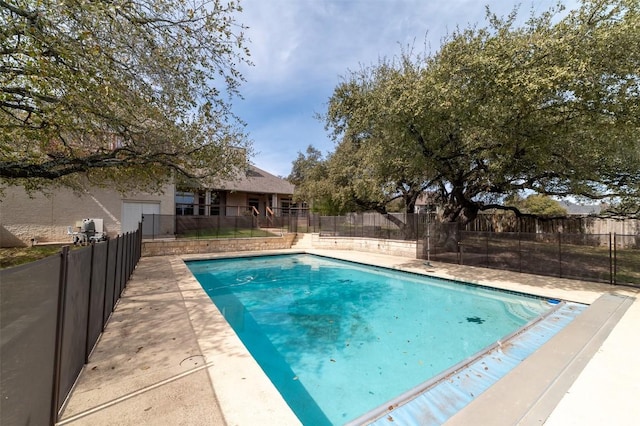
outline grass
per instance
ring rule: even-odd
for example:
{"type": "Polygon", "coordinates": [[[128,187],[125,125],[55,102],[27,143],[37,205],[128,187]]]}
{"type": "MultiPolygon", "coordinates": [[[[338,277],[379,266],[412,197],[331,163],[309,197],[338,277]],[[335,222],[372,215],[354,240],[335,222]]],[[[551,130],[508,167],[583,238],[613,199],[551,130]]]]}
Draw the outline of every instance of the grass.
{"type": "Polygon", "coordinates": [[[61,251],[61,246],[35,246],[32,247],[0,248],[0,269],[12,267],[31,262],[57,254],[61,251]]]}
{"type": "MultiPolygon", "coordinates": [[[[610,252],[608,246],[596,245],[583,245],[563,243],[559,249],[557,242],[550,242],[522,240],[519,247],[517,239],[509,239],[493,238],[487,242],[486,238],[478,237],[466,237],[463,241],[464,248],[463,263],[469,264],[470,256],[476,255],[477,259],[486,259],[486,250],[489,249],[489,259],[497,269],[509,269],[506,264],[517,265],[519,256],[522,262],[522,271],[545,275],[551,270],[557,267],[558,260],[562,259],[562,276],[578,278],[597,277],[608,277],[610,272],[610,252]]],[[[640,250],[636,248],[618,248],[616,252],[616,282],[627,284],[640,284],[640,250]]]]}
{"type": "MultiPolygon", "coordinates": [[[[52,245],[50,246],[16,247],[17,248],[0,248],[0,269],[4,269],[35,261],[47,257],[57,254],[61,251],[61,245],[52,245]]],[[[245,229],[221,228],[219,229],[206,229],[190,231],[180,235],[179,238],[244,238],[271,237],[280,236],[271,232],[260,229],[245,229]]],[[[81,246],[76,246],[70,245],[70,249],[81,248],[81,246]]]]}
{"type": "Polygon", "coordinates": [[[251,229],[217,228],[215,229],[204,229],[188,231],[178,236],[180,238],[244,238],[267,237],[279,236],[269,231],[258,229],[251,229]]]}

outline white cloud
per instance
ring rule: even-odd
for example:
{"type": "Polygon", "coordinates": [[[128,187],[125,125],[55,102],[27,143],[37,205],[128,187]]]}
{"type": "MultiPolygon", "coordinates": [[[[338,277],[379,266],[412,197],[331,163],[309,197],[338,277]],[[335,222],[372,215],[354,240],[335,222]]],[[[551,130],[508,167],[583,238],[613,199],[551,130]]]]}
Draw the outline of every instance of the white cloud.
{"type": "MultiPolygon", "coordinates": [[[[238,17],[239,22],[250,27],[246,32],[251,41],[248,45],[255,66],[242,70],[247,80],[241,89],[246,100],[236,102],[236,112],[248,122],[248,130],[259,153],[254,160],[259,166],[277,174],[286,175],[298,151],[303,151],[311,143],[323,152],[333,147],[325,134],[322,126],[314,117],[314,113],[323,112],[324,106],[341,77],[360,67],[377,63],[379,58],[397,56],[403,47],[412,46],[421,53],[426,45],[427,51],[437,51],[443,36],[459,27],[466,27],[475,23],[485,25],[485,3],[472,0],[429,1],[425,0],[241,0],[243,11],[238,17]],[[265,167],[264,159],[273,160],[273,168],[265,167]]],[[[521,4],[519,16],[524,20],[534,8],[538,13],[556,4],[556,0],[495,1],[489,1],[490,8],[499,15],[507,15],[516,5],[521,4]]],[[[574,7],[578,0],[566,0],[574,7]]]]}
{"type": "MultiPolygon", "coordinates": [[[[250,84],[269,88],[295,83],[300,80],[326,82],[362,64],[368,65],[375,62],[378,58],[394,56],[400,52],[400,47],[416,43],[416,48],[422,49],[425,38],[433,50],[437,50],[442,37],[458,25],[463,26],[484,21],[485,7],[483,3],[472,0],[426,1],[421,0],[244,0],[240,20],[249,27],[247,34],[251,40],[249,46],[255,66],[246,72],[250,84]]],[[[492,6],[498,13],[507,14],[516,2],[494,1],[492,6]]],[[[528,14],[528,7],[522,5],[520,14],[528,14]]],[[[538,9],[543,2],[549,5],[553,1],[538,2],[538,9]]]]}

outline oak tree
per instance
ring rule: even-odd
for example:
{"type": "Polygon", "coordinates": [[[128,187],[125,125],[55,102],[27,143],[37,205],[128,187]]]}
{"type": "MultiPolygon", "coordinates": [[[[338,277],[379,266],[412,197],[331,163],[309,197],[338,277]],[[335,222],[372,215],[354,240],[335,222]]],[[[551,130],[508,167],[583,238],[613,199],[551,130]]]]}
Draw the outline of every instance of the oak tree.
{"type": "Polygon", "coordinates": [[[298,152],[297,158],[292,163],[292,170],[287,179],[295,186],[293,198],[296,203],[305,203],[312,212],[328,215],[338,215],[349,211],[353,211],[353,206],[340,203],[331,181],[331,177],[330,172],[335,178],[335,174],[328,168],[330,157],[325,158],[321,152],[310,144],[304,153],[298,152]]]}
{"type": "MultiPolygon", "coordinates": [[[[439,51],[431,55],[405,55],[394,61],[383,60],[377,65],[351,74],[335,89],[325,116],[326,124],[338,144],[332,160],[336,161],[343,151],[348,153],[346,161],[365,166],[348,182],[351,188],[363,187],[360,179],[367,179],[373,189],[354,193],[378,203],[381,193],[401,192],[396,183],[409,174],[416,188],[422,187],[437,197],[446,220],[466,222],[474,219],[480,210],[514,208],[505,204],[506,197],[516,194],[541,194],[549,196],[570,196],[594,200],[633,198],[640,195],[640,62],[640,2],[636,0],[584,0],[577,10],[552,9],[517,26],[516,11],[504,19],[488,13],[488,26],[458,29],[445,39],[439,51]]],[[[347,186],[343,181],[340,190],[345,191],[347,186]]]]}
{"type": "Polygon", "coordinates": [[[0,0],[0,185],[24,185],[28,190],[58,185],[76,186],[82,178],[98,185],[110,185],[120,189],[156,189],[174,176],[193,177],[222,176],[234,165],[241,164],[249,145],[241,122],[230,112],[230,104],[243,80],[238,66],[250,63],[242,26],[235,21],[241,9],[237,2],[213,0],[108,0],[0,0]]]}

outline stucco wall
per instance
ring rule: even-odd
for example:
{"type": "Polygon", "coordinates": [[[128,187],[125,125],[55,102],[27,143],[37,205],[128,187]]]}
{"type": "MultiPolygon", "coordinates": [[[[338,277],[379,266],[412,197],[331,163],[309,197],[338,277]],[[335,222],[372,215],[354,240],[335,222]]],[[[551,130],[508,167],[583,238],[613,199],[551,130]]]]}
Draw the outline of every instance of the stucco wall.
{"type": "Polygon", "coordinates": [[[228,194],[227,192],[226,205],[229,206],[246,206],[247,204],[247,194],[243,192],[229,192],[228,194]]]}
{"type": "Polygon", "coordinates": [[[102,218],[105,231],[111,236],[115,236],[121,232],[122,209],[123,200],[160,201],[161,214],[173,214],[174,198],[173,185],[166,187],[164,194],[130,194],[123,197],[120,193],[108,189],[92,188],[84,193],[76,193],[67,189],[57,189],[47,196],[37,192],[30,197],[21,187],[6,187],[0,206],[0,247],[16,246],[20,244],[29,245],[32,238],[40,242],[59,242],[72,241],[67,234],[67,226],[73,226],[84,218],[102,218]]]}

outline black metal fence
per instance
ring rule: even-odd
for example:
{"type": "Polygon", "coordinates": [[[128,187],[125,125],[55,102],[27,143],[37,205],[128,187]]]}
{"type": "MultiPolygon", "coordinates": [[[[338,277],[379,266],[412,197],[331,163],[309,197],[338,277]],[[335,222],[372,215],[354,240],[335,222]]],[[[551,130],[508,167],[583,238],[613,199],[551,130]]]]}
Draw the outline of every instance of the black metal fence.
{"type": "Polygon", "coordinates": [[[99,337],[141,255],[141,230],[106,241],[75,250],[63,247],[59,254],[27,264],[0,271],[0,384],[0,425],[54,425],[63,404],[99,337]]]}
{"type": "Polygon", "coordinates": [[[229,238],[279,236],[288,232],[317,232],[325,236],[362,237],[407,240],[416,240],[418,220],[426,215],[395,213],[388,214],[372,213],[354,213],[343,216],[322,216],[318,214],[309,213],[307,209],[291,209],[285,211],[273,209],[274,214],[270,215],[249,213],[237,216],[211,215],[144,215],[142,225],[143,238],[150,239],[175,238],[193,238],[200,239],[225,237],[229,238]]]}
{"type": "Polygon", "coordinates": [[[603,282],[640,286],[640,235],[626,235],[617,233],[593,234],[581,232],[589,222],[585,219],[575,219],[544,221],[497,221],[483,216],[460,230],[457,223],[439,223],[434,213],[407,214],[403,213],[382,214],[373,212],[353,213],[341,216],[323,216],[303,210],[290,210],[269,216],[250,214],[239,216],[192,216],[148,215],[143,219],[144,238],[174,237],[179,238],[196,238],[272,236],[287,232],[312,232],[329,237],[372,238],[417,241],[417,258],[468,265],[603,282]],[[494,232],[496,228],[503,229],[538,230],[538,232],[494,232]],[[546,229],[563,232],[544,232],[546,229]]]}
{"type": "Polygon", "coordinates": [[[290,232],[293,222],[298,220],[297,216],[270,216],[247,214],[239,216],[204,216],[144,215],[142,230],[144,239],[183,238],[193,238],[197,239],[214,238],[234,238],[280,236],[284,233],[290,232]]]}
{"type": "Polygon", "coordinates": [[[409,240],[413,241],[417,238],[418,222],[424,215],[415,214],[397,213],[382,214],[372,212],[370,213],[352,213],[342,216],[327,216],[311,215],[309,219],[309,226],[314,230],[310,232],[319,232],[320,236],[358,237],[400,240],[409,240]]]}
{"type": "Polygon", "coordinates": [[[542,233],[507,232],[488,232],[460,230],[456,224],[432,224],[421,229],[417,247],[417,258],[474,266],[515,271],[542,275],[627,285],[640,286],[640,235],[598,234],[542,233]]]}

